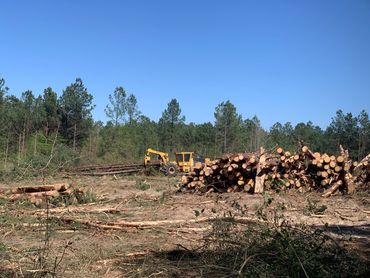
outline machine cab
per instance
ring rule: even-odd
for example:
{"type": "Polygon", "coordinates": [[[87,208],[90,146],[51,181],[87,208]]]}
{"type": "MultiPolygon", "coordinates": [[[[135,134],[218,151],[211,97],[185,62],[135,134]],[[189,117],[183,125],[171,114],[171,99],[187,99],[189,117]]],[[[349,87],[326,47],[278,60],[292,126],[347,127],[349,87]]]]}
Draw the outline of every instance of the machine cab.
{"type": "Polygon", "coordinates": [[[193,165],[194,165],[193,152],[178,152],[174,154],[176,155],[176,161],[180,171],[184,172],[188,172],[192,171],[193,165]]]}

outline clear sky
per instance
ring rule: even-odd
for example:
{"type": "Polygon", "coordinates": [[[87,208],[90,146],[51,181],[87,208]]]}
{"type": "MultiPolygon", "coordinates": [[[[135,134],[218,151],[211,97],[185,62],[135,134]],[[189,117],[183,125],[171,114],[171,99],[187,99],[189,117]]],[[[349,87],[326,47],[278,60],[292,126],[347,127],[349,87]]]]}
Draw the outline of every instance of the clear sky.
{"type": "Polygon", "coordinates": [[[29,88],[36,94],[41,94],[44,88],[50,86],[59,93],[77,77],[81,77],[94,99],[96,106],[93,115],[96,120],[106,120],[104,111],[108,98],[116,86],[123,86],[127,92],[137,95],[140,111],[154,120],[158,120],[171,98],[177,98],[187,121],[199,122],[214,121],[214,110],[218,103],[228,99],[237,106],[238,112],[246,118],[256,115],[260,118],[263,126],[268,128],[277,121],[306,122],[310,120],[325,128],[338,108],[357,115],[362,109],[370,111],[370,0],[268,1],[261,0],[241,1],[196,0],[98,1],[86,0],[32,1],[0,0],[0,76],[5,79],[11,94],[19,95],[29,88]]]}

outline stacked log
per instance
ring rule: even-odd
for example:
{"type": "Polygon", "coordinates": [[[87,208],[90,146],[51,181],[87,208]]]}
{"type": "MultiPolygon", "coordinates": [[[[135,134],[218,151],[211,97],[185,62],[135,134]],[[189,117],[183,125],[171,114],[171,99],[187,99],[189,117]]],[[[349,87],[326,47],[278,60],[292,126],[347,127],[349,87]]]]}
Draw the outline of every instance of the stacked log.
{"type": "Polygon", "coordinates": [[[263,150],[259,153],[244,153],[226,154],[221,157],[206,164],[196,163],[192,172],[187,175],[182,177],[182,182],[188,189],[205,192],[210,190],[218,192],[232,192],[239,191],[254,192],[256,181],[256,175],[265,179],[264,173],[267,168],[276,163],[276,159],[270,155],[266,155],[263,150]]]}
{"type": "Polygon", "coordinates": [[[27,200],[34,204],[38,206],[44,202],[46,198],[50,199],[55,198],[62,196],[70,196],[76,192],[72,189],[69,184],[65,183],[61,183],[59,184],[32,186],[18,187],[14,189],[9,189],[5,191],[1,195],[1,197],[5,198],[11,201],[23,200],[27,200]]]}
{"type": "MultiPolygon", "coordinates": [[[[276,148],[276,153],[267,153],[262,149],[257,153],[244,153],[226,154],[220,158],[212,161],[206,164],[197,163],[192,172],[182,178],[183,189],[192,191],[209,192],[207,191],[224,192],[230,192],[243,191],[251,193],[261,193],[266,189],[284,189],[295,188],[301,191],[312,190],[317,190],[322,192],[325,197],[329,196],[339,189],[343,191],[353,192],[355,184],[355,179],[353,176],[353,171],[358,164],[349,159],[348,152],[341,148],[341,155],[330,155],[326,153],[312,152],[307,146],[301,145],[299,150],[295,153],[291,153],[280,148],[276,148]]],[[[369,164],[366,159],[362,164],[361,169],[369,164]]],[[[369,173],[368,169],[365,173],[369,173]]]]}
{"type": "Polygon", "coordinates": [[[370,183],[370,154],[369,154],[358,163],[356,164],[354,168],[355,180],[360,183],[368,187],[369,187],[370,183]]]}
{"type": "MultiPolygon", "coordinates": [[[[72,168],[67,171],[70,175],[99,176],[112,175],[123,174],[136,173],[141,171],[144,170],[145,166],[141,163],[142,164],[123,164],[101,165],[89,165],[78,167],[72,168]]],[[[155,161],[149,165],[155,167],[159,167],[160,163],[156,161],[155,161]]]]}
{"type": "Polygon", "coordinates": [[[302,146],[300,150],[294,154],[290,154],[289,152],[285,152],[279,147],[276,152],[280,155],[279,172],[278,179],[273,179],[275,182],[280,180],[284,184],[285,188],[298,188],[302,190],[305,188],[307,189],[324,190],[323,196],[329,196],[339,188],[344,189],[343,185],[349,186],[345,180],[345,176],[349,173],[352,168],[352,162],[348,160],[348,156],[339,155],[337,156],[324,153],[322,154],[318,152],[313,153],[307,146],[302,146]]]}

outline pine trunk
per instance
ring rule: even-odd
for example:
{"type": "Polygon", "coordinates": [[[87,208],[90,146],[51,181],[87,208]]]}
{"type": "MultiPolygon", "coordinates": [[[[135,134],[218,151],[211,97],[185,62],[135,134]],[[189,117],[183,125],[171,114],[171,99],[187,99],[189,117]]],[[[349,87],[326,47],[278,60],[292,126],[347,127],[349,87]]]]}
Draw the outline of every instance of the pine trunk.
{"type": "Polygon", "coordinates": [[[6,170],[7,164],[8,155],[9,149],[9,137],[8,135],[6,142],[5,154],[4,161],[4,167],[6,170]]]}
{"type": "Polygon", "coordinates": [[[74,128],[73,141],[73,149],[75,152],[76,148],[76,138],[77,128],[76,124],[74,124],[74,128]]]}

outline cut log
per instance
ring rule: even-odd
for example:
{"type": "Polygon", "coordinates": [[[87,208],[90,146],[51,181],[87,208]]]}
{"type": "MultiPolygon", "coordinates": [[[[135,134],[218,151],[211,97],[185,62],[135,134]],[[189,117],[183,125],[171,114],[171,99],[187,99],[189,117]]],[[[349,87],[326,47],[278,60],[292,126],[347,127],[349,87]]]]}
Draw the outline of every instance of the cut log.
{"type": "Polygon", "coordinates": [[[327,154],[324,158],[324,162],[326,163],[330,163],[331,160],[329,156],[327,154]]]}
{"type": "Polygon", "coordinates": [[[264,149],[262,146],[260,149],[260,154],[259,161],[260,161],[257,165],[257,169],[255,181],[254,193],[263,193],[264,191],[264,186],[265,174],[262,174],[261,172],[264,167],[265,158],[264,149]]]}
{"type": "Polygon", "coordinates": [[[328,179],[325,179],[321,180],[321,185],[324,186],[328,184],[329,184],[329,180],[328,179]]]}
{"type": "Polygon", "coordinates": [[[300,192],[306,192],[305,187],[310,187],[316,190],[320,190],[324,189],[327,194],[327,187],[333,188],[339,183],[344,191],[352,192],[354,189],[355,181],[360,181],[368,179],[364,173],[369,170],[368,166],[369,160],[362,161],[356,169],[356,163],[349,160],[347,151],[342,150],[339,156],[311,152],[307,146],[301,145],[301,150],[296,153],[285,152],[281,147],[277,151],[280,155],[269,154],[262,149],[258,153],[244,153],[226,154],[220,159],[215,160],[189,174],[191,178],[183,178],[183,184],[192,191],[203,192],[202,188],[206,187],[207,190],[213,188],[215,192],[235,192],[243,190],[248,192],[261,193],[265,190],[265,186],[272,187],[274,180],[283,182],[286,187],[295,188],[300,188],[300,192]],[[357,169],[361,169],[360,173],[361,179],[357,179],[352,176],[353,171],[357,169]],[[248,182],[253,181],[253,185],[248,182]]]}
{"type": "Polygon", "coordinates": [[[27,199],[31,200],[32,198],[37,199],[41,199],[47,197],[56,197],[60,196],[60,192],[56,191],[57,190],[53,190],[51,191],[38,192],[26,193],[14,194],[9,197],[9,200],[13,201],[21,199],[27,199]]]}
{"type": "Polygon", "coordinates": [[[339,163],[343,163],[344,161],[344,157],[340,155],[340,156],[337,157],[336,161],[339,163]]]}
{"type": "Polygon", "coordinates": [[[351,174],[349,171],[351,167],[351,162],[350,164],[348,150],[345,150],[341,144],[340,146],[341,155],[344,159],[344,169],[345,173],[344,178],[344,182],[347,188],[349,194],[353,193],[355,190],[355,186],[353,178],[351,174]]]}
{"type": "Polygon", "coordinates": [[[341,168],[343,167],[337,166],[334,168],[335,172],[339,173],[337,172],[339,172],[343,169],[341,168]]]}
{"type": "Polygon", "coordinates": [[[322,194],[322,197],[328,197],[334,193],[343,183],[341,180],[339,180],[336,182],[322,194]]]}
{"type": "Polygon", "coordinates": [[[244,159],[244,154],[243,153],[239,153],[238,157],[240,162],[241,161],[244,159]]]}
{"type": "Polygon", "coordinates": [[[203,165],[201,162],[196,162],[194,166],[194,170],[195,169],[199,170],[202,169],[203,165]]]}
{"type": "Polygon", "coordinates": [[[181,177],[181,182],[184,184],[188,184],[190,181],[190,177],[189,176],[185,176],[185,175],[181,177]]]}
{"type": "Polygon", "coordinates": [[[255,156],[251,156],[249,160],[249,164],[253,164],[257,162],[255,161],[257,161],[255,156]]]}
{"type": "Polygon", "coordinates": [[[62,191],[66,190],[70,187],[69,184],[65,183],[63,183],[59,184],[47,185],[33,186],[19,187],[11,191],[15,194],[30,193],[37,192],[56,191],[62,191]]]}
{"type": "Polygon", "coordinates": [[[358,163],[356,164],[358,165],[353,165],[354,167],[354,171],[355,171],[360,168],[364,166],[367,167],[369,163],[370,159],[370,154],[369,154],[358,163]]]}

